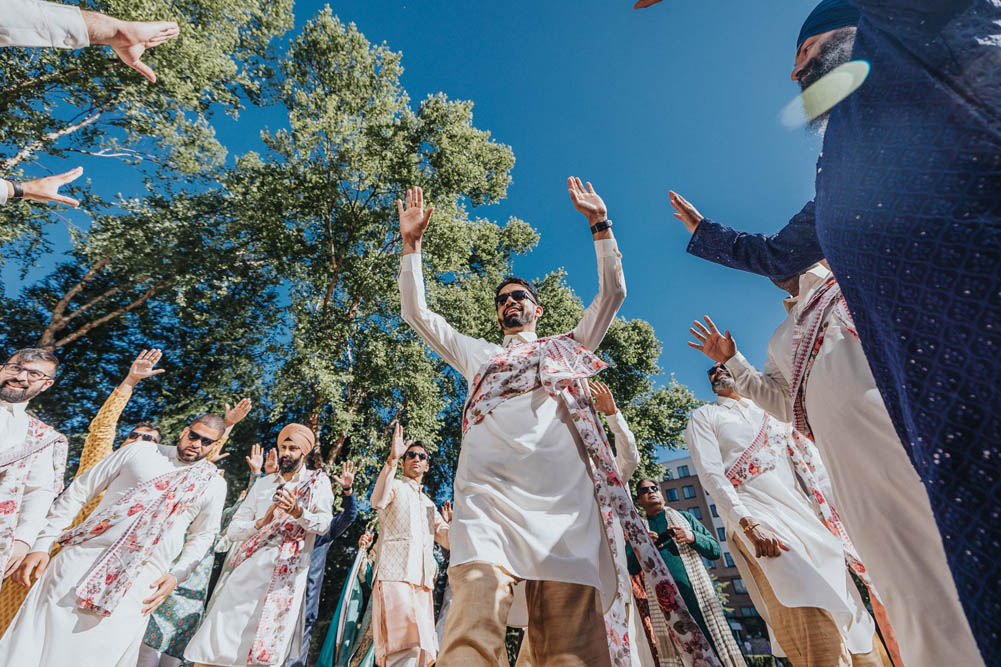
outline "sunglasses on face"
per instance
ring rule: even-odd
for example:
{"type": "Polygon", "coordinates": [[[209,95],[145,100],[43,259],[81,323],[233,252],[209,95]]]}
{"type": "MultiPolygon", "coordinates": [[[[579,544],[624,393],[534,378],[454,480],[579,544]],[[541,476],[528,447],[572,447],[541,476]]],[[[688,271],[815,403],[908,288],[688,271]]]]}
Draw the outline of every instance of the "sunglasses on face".
{"type": "Polygon", "coordinates": [[[497,295],[495,298],[495,303],[496,307],[502,306],[508,301],[508,297],[510,297],[517,301],[529,300],[535,303],[535,301],[530,292],[526,290],[513,290],[513,291],[497,295]]]}
{"type": "Polygon", "coordinates": [[[420,461],[424,461],[429,458],[426,453],[413,451],[409,451],[405,453],[405,458],[409,459],[416,458],[420,461]]]}
{"type": "Polygon", "coordinates": [[[654,493],[659,491],[658,487],[654,486],[645,486],[637,488],[637,494],[641,496],[650,493],[654,493]]]}
{"type": "Polygon", "coordinates": [[[146,433],[137,431],[133,431],[128,435],[126,439],[134,439],[146,441],[151,442],[158,442],[156,434],[150,433],[146,433]]]}
{"type": "Polygon", "coordinates": [[[44,379],[52,379],[52,377],[41,371],[24,367],[16,363],[7,363],[2,365],[4,371],[14,376],[18,376],[23,372],[25,372],[29,381],[35,382],[44,379]]]}
{"type": "Polygon", "coordinates": [[[201,440],[202,446],[209,446],[213,445],[217,441],[215,439],[200,435],[193,431],[189,431],[187,436],[189,440],[193,442],[201,440]]]}

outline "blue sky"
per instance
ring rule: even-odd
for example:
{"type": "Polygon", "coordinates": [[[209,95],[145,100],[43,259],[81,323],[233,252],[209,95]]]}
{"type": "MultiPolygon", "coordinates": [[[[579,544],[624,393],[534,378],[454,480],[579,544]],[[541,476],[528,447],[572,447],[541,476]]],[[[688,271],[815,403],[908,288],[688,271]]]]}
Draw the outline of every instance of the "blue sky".
{"type": "MultiPolygon", "coordinates": [[[[474,212],[502,223],[513,215],[529,221],[542,235],[536,251],[516,262],[517,272],[534,278],[560,266],[567,268],[569,283],[588,302],[597,288],[594,253],[583,218],[571,208],[564,181],[569,174],[591,181],[606,201],[623,257],[629,293],[621,315],[651,321],[664,347],[660,361],[666,381],[670,373],[704,399],[711,398],[705,375],[708,359],[685,345],[690,319],[708,313],[721,325],[731,328],[743,352],[756,364],[763,364],[767,338],[784,316],[780,293],[767,280],[715,266],[684,253],[689,236],[668,208],[667,189],[677,189],[709,217],[751,231],[775,231],[812,196],[814,165],[821,140],[801,129],[789,130],[779,122],[779,112],[797,93],[789,78],[796,34],[815,0],[667,0],[649,10],[633,11],[630,0],[463,2],[456,0],[348,0],[331,5],[343,21],[356,23],[369,40],[403,52],[403,83],[415,104],[432,92],[475,101],[474,124],[513,148],[517,161],[506,201],[474,212]]],[[[237,121],[216,117],[218,136],[234,156],[259,147],[258,129],[281,127],[284,116],[274,110],[248,108],[237,121]]],[[[101,178],[121,170],[103,160],[81,162],[102,192],[101,178]]],[[[296,29],[324,5],[300,0],[296,6],[296,29]]],[[[20,278],[8,265],[2,274],[8,294],[20,289],[20,278]]],[[[50,227],[58,247],[65,247],[65,227],[50,227]]],[[[129,179],[115,178],[110,193],[128,187],[129,179]]]]}

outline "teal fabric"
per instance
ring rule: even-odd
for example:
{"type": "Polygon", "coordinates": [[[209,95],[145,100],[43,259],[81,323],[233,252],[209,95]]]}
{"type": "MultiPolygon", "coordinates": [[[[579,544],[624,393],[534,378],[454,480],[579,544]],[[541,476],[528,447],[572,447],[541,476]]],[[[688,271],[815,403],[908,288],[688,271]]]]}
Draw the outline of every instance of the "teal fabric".
{"type": "MultiPolygon", "coordinates": [[[[370,600],[373,575],[371,566],[366,562],[363,566],[365,570],[365,585],[361,585],[356,576],[349,576],[342,589],[333,618],[324,641],[317,663],[317,667],[347,667],[350,663],[358,644],[371,621],[371,609],[370,600]],[[340,644],[337,643],[337,630],[343,617],[344,629],[340,644]]],[[[374,666],[374,644],[369,649],[360,664],[364,667],[374,666]]]]}

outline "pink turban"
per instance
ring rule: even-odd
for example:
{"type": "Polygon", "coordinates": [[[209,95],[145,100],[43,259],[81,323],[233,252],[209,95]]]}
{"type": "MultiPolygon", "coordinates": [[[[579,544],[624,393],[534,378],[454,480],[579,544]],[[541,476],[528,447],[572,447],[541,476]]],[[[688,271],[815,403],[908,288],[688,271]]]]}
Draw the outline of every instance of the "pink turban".
{"type": "Polygon", "coordinates": [[[315,446],[315,436],[312,430],[302,424],[292,423],[285,426],[280,432],[277,441],[279,445],[287,440],[291,440],[300,447],[304,454],[308,454],[315,446]]]}

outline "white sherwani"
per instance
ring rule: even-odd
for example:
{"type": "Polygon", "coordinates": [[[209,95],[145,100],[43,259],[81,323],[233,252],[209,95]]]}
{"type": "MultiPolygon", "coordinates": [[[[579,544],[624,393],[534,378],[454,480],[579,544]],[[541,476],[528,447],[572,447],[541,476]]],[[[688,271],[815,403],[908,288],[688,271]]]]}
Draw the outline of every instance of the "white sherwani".
{"type": "Polygon", "coordinates": [[[22,46],[31,47],[80,48],[89,46],[89,37],[79,7],[35,0],[4,0],[0,5],[0,47],[22,46]]]}
{"type": "MultiPolygon", "coordinates": [[[[904,662],[909,667],[938,667],[949,664],[977,666],[983,664],[958,597],[925,489],[900,443],[873,378],[860,343],[836,315],[829,318],[823,342],[815,360],[804,397],[809,422],[833,486],[833,502],[886,607],[904,662]]],[[[770,338],[764,373],[758,371],[739,352],[726,362],[741,395],[746,395],[780,421],[793,420],[791,389],[795,320],[812,293],[832,275],[829,270],[819,265],[800,277],[799,296],[783,300],[789,315],[770,338]]]]}
{"type": "MultiPolygon", "coordinates": [[[[32,545],[44,524],[46,515],[56,496],[54,467],[52,456],[37,456],[27,475],[19,513],[13,537],[17,541],[32,545]]],[[[25,446],[25,440],[28,434],[29,418],[26,412],[27,402],[11,403],[0,401],[0,453],[20,449],[25,446]]],[[[7,565],[0,562],[0,572],[7,565]]],[[[0,497],[0,503],[9,499],[0,497]]]]}
{"type": "MultiPolygon", "coordinates": [[[[210,600],[202,624],[190,641],[184,653],[185,660],[212,665],[246,665],[258,626],[279,548],[278,544],[260,548],[244,562],[226,572],[220,579],[210,600]]],[[[316,535],[325,533],[329,528],[332,518],[333,494],[329,479],[322,475],[315,489],[312,501],[317,511],[304,510],[296,522],[306,530],[305,543],[295,581],[295,594],[292,610],[301,619],[291,634],[290,643],[278,664],[282,664],[288,654],[298,655],[302,637],[301,614],[310,561],[316,535]]],[[[254,522],[266,515],[278,486],[285,481],[279,472],[257,479],[229,524],[225,536],[234,543],[244,542],[258,532],[254,522]]],[[[294,491],[310,472],[303,466],[290,481],[284,487],[294,491]]]]}
{"type": "MultiPolygon", "coordinates": [[[[739,539],[751,554],[756,550],[739,525],[740,518],[749,517],[774,531],[791,549],[776,557],[763,557],[756,561],[780,602],[787,607],[810,607],[824,609],[831,613],[851,654],[865,654],[872,650],[875,624],[863,604],[848,571],[841,541],[827,530],[801,487],[788,457],[780,456],[775,469],[751,478],[735,489],[725,474],[758,435],[765,413],[748,399],[735,400],[719,396],[716,403],[703,406],[694,411],[685,434],[695,468],[704,487],[712,497],[732,539],[739,539]]],[[[758,611],[768,623],[770,614],[738,549],[730,550],[758,611]]],[[[816,464],[819,481],[823,484],[825,475],[819,459],[816,464]]]]}
{"type": "MultiPolygon", "coordinates": [[[[566,407],[540,388],[505,401],[479,422],[470,426],[464,435],[453,486],[455,502],[450,534],[452,566],[477,560],[496,565],[518,578],[581,584],[598,588],[606,610],[615,598],[616,574],[606,540],[583,447],[566,407]]],[[[465,377],[468,386],[479,369],[502,348],[496,344],[459,333],[426,306],[420,254],[404,254],[399,279],[403,317],[436,353],[465,377]]],[[[625,283],[615,239],[596,240],[600,291],[573,332],[576,341],[593,351],[600,343],[625,296],[625,283]]],[[[523,596],[516,597],[508,624],[525,625],[528,619],[523,596]]],[[[535,340],[535,333],[517,334],[524,341],[535,340]]],[[[505,346],[516,338],[507,336],[505,346]]]]}
{"type": "MultiPolygon", "coordinates": [[[[640,462],[640,458],[635,438],[622,414],[621,410],[617,410],[613,415],[606,417],[607,424],[614,437],[614,442],[616,450],[615,461],[624,484],[628,485],[640,462]]],[[[651,650],[639,618],[631,591],[632,585],[627,568],[618,572],[624,590],[630,592],[626,603],[628,618],[628,633],[630,641],[630,655],[632,667],[653,667],[654,661],[651,650]]],[[[614,525],[615,547],[618,552],[619,560],[624,566],[627,562],[624,537],[620,522],[616,521],[614,525]]]]}
{"type": "MultiPolygon", "coordinates": [[[[47,569],[34,585],[0,643],[0,667],[67,665],[78,667],[135,666],[148,619],[142,612],[142,601],[152,594],[151,583],[169,571],[182,583],[211,546],[218,531],[226,493],[226,485],[221,475],[211,482],[202,498],[190,506],[183,517],[175,522],[170,532],[163,535],[138,578],[110,617],[79,609],[74,590],[85,574],[106,549],[122,536],[130,524],[120,521],[105,532],[77,545],[66,547],[53,557],[47,569]]],[[[60,495],[49,512],[46,525],[35,542],[33,552],[49,551],[57,538],[90,500],[105,492],[95,512],[103,511],[140,483],[187,465],[176,458],[176,447],[137,442],[110,455],[78,478],[60,495]]]]}

